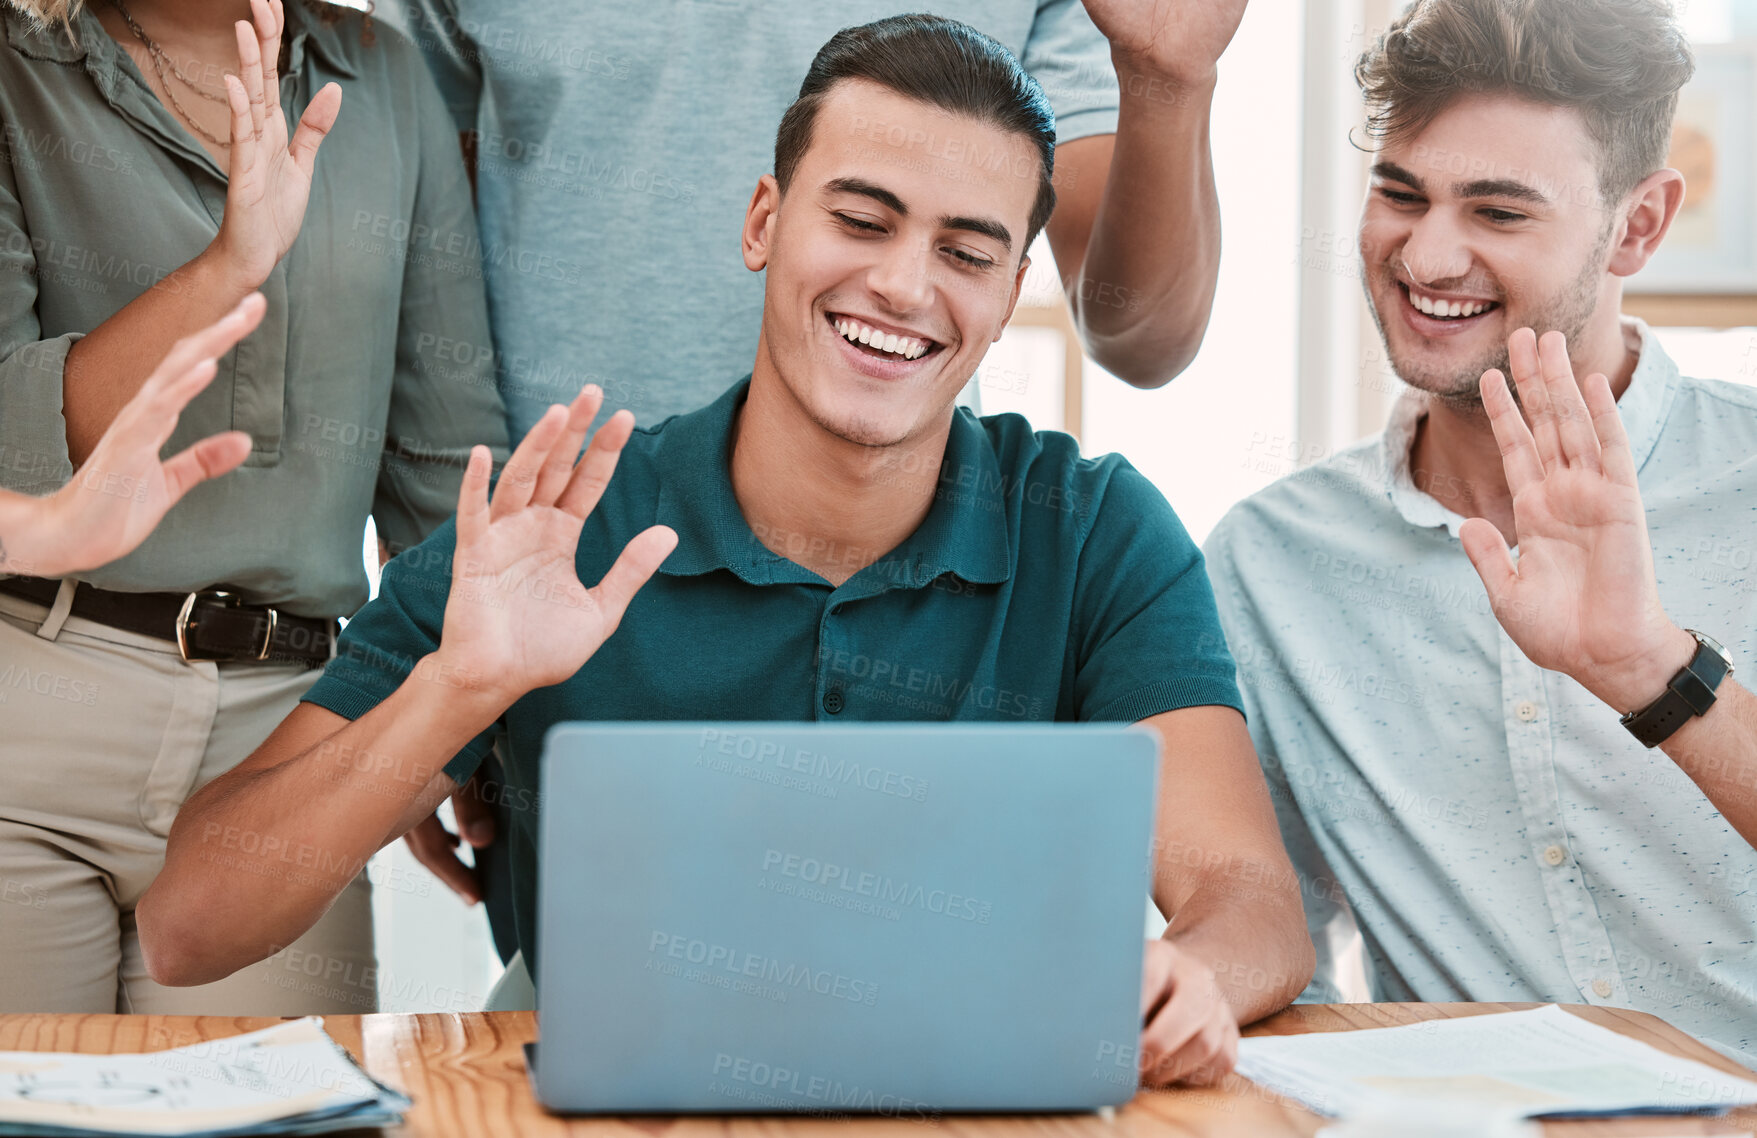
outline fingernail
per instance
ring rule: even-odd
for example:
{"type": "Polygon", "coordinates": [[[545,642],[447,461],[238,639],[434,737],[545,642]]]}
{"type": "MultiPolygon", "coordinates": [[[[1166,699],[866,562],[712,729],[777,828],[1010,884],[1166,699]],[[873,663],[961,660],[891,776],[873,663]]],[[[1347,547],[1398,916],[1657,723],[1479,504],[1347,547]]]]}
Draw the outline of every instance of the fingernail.
{"type": "Polygon", "coordinates": [[[472,844],[479,845],[486,844],[492,840],[492,827],[487,821],[477,821],[470,824],[467,828],[468,836],[472,844]]]}

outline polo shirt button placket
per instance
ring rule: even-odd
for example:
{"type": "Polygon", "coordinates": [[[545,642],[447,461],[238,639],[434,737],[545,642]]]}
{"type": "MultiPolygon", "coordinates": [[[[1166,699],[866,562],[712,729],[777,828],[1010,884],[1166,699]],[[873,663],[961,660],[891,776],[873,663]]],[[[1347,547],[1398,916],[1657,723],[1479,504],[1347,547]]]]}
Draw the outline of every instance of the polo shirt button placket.
{"type": "Polygon", "coordinates": [[[838,714],[843,710],[845,704],[844,697],[840,689],[831,687],[825,694],[822,701],[822,706],[826,712],[833,715],[838,714]]]}

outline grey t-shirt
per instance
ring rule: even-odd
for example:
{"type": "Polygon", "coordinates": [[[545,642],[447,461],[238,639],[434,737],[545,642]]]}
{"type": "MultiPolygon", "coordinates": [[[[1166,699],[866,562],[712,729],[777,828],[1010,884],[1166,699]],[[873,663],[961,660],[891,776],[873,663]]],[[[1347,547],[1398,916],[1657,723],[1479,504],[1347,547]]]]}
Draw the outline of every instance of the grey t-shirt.
{"type": "MultiPolygon", "coordinates": [[[[1118,98],[1108,45],[1077,0],[944,0],[924,6],[889,0],[653,0],[398,0],[390,6],[425,53],[461,130],[476,130],[478,211],[498,373],[515,440],[554,402],[570,399],[586,381],[604,387],[607,408],[629,406],[644,425],[706,404],[751,368],[762,310],[762,278],[743,267],[739,246],[743,215],[759,176],[771,171],[774,133],[818,49],[839,29],[920,7],[976,26],[1012,50],[1043,86],[1057,115],[1058,141],[1115,132],[1118,98]]],[[[479,358],[489,346],[452,341],[432,348],[455,359],[479,358]]]]}

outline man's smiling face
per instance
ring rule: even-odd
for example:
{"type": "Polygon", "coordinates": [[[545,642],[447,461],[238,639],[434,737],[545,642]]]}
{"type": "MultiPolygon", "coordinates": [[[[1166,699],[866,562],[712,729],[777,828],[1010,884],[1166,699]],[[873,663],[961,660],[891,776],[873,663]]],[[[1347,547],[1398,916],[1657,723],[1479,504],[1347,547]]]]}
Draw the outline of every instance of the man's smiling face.
{"type": "Polygon", "coordinates": [[[1494,94],[1459,97],[1417,134],[1378,150],[1359,230],[1364,284],[1393,365],[1405,382],[1445,398],[1475,401],[1481,376],[1490,367],[1506,371],[1509,334],[1522,327],[1563,331],[1574,344],[1597,315],[1612,283],[1606,271],[1614,215],[1599,196],[1597,149],[1577,111],[1494,94]]]}
{"type": "Polygon", "coordinates": [[[943,427],[944,415],[1010,317],[1023,278],[1028,222],[1039,186],[1040,159],[1031,139],[928,105],[864,80],[848,80],[829,90],[818,110],[810,140],[783,196],[766,177],[754,198],[745,231],[745,263],[766,270],[762,350],[791,397],[819,427],[844,440],[868,447],[894,446],[943,427]]]}

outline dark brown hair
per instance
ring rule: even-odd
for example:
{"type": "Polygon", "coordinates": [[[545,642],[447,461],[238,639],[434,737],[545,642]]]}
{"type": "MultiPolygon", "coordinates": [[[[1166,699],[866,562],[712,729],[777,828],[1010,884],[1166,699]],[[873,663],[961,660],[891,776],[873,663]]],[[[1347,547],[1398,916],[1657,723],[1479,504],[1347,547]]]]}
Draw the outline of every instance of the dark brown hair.
{"type": "Polygon", "coordinates": [[[774,173],[783,194],[812,139],[813,124],[821,103],[834,85],[847,79],[864,79],[907,97],[1030,138],[1040,157],[1039,186],[1022,252],[1045,224],[1056,202],[1052,181],[1055,141],[1054,114],[1039,84],[1003,45],[962,22],[927,14],[904,14],[841,30],[817,52],[795,101],[783,115],[775,142],[774,173]]]}
{"type": "Polygon", "coordinates": [[[1615,202],[1666,162],[1678,92],[1694,72],[1693,54],[1667,0],[1416,0],[1359,59],[1354,72],[1367,104],[1366,135],[1375,142],[1396,141],[1418,133],[1458,96],[1471,93],[1503,93],[1579,111],[1599,150],[1599,189],[1605,200],[1615,202]]]}

